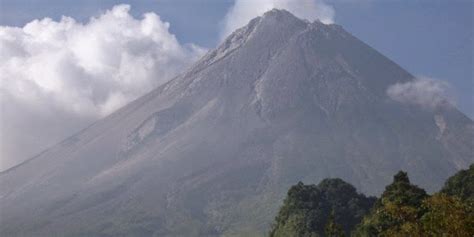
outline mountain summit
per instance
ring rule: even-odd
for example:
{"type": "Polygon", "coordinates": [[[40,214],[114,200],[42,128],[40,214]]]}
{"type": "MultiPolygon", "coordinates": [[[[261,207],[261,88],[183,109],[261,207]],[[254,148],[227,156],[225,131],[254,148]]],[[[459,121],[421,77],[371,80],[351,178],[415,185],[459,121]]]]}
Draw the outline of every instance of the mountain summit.
{"type": "Polygon", "coordinates": [[[269,229],[269,225],[289,187],[297,182],[316,183],[327,177],[337,177],[348,181],[367,194],[379,194],[391,180],[391,174],[401,169],[408,171],[413,182],[431,190],[438,189],[447,177],[473,162],[474,123],[450,104],[428,109],[392,100],[386,93],[389,86],[414,80],[412,75],[338,26],[300,20],[287,11],[272,10],[232,34],[216,49],[211,51],[184,73],[84,130],[24,163],[0,174],[1,236],[140,236],[247,235],[263,233],[269,229]]]}

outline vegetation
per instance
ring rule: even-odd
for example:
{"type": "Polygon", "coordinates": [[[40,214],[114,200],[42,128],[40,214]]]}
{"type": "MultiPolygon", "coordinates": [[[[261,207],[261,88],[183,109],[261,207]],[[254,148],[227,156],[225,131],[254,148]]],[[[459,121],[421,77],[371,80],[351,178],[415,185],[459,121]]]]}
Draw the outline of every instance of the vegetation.
{"type": "Polygon", "coordinates": [[[474,164],[467,170],[462,170],[447,180],[440,192],[430,196],[422,189],[410,183],[407,173],[401,171],[395,175],[392,183],[386,187],[380,198],[374,202],[374,198],[368,198],[359,193],[349,184],[339,179],[325,179],[318,185],[305,185],[300,183],[290,188],[289,192],[270,232],[270,236],[351,236],[363,237],[380,236],[446,236],[467,237],[474,236],[474,164]]]}
{"type": "Polygon", "coordinates": [[[344,231],[341,225],[337,224],[335,221],[334,211],[333,210],[328,218],[328,220],[325,229],[325,235],[329,237],[341,237],[345,236],[344,233],[344,231]]]}
{"type": "Polygon", "coordinates": [[[424,212],[424,211],[421,207],[424,199],[428,197],[428,196],[424,190],[410,183],[407,173],[401,171],[395,175],[393,183],[387,186],[381,197],[376,203],[370,215],[364,218],[363,222],[356,232],[356,236],[393,236],[397,235],[404,236],[409,236],[410,233],[419,232],[417,222],[424,212]]]}
{"type": "Polygon", "coordinates": [[[463,201],[467,201],[471,203],[474,202],[474,164],[471,164],[468,170],[462,170],[455,175],[449,178],[440,192],[445,194],[449,196],[455,196],[459,198],[463,201]]]}
{"type": "Polygon", "coordinates": [[[370,209],[376,198],[370,198],[358,193],[354,187],[340,179],[325,179],[318,185],[305,185],[301,182],[289,189],[288,195],[276,219],[270,234],[271,237],[286,236],[306,236],[310,237],[321,236],[325,236],[325,232],[328,236],[342,236],[349,233],[370,209]]]}

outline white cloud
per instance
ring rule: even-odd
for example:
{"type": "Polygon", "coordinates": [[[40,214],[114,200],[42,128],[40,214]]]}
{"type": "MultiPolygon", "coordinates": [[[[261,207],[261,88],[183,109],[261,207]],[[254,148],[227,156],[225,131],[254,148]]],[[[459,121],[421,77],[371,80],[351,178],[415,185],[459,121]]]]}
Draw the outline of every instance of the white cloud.
{"type": "Polygon", "coordinates": [[[145,13],[142,19],[137,19],[129,14],[130,5],[118,5],[84,24],[80,23],[69,17],[63,17],[59,22],[48,18],[32,21],[21,28],[15,27],[0,26],[0,68],[1,150],[0,170],[7,168],[51,145],[89,123],[112,112],[120,107],[173,77],[185,67],[196,60],[203,54],[204,50],[194,45],[181,45],[169,31],[169,23],[162,21],[159,16],[153,13],[145,13]]]}
{"type": "Polygon", "coordinates": [[[413,104],[421,106],[427,108],[436,108],[448,104],[454,104],[455,102],[451,92],[451,88],[448,83],[438,80],[433,79],[426,77],[419,77],[411,81],[403,83],[398,83],[390,86],[387,90],[387,95],[394,100],[402,103],[413,104]]]}
{"type": "Polygon", "coordinates": [[[226,37],[236,29],[245,25],[252,19],[274,8],[281,9],[285,9],[289,11],[299,18],[306,19],[312,21],[317,19],[326,24],[330,24],[334,22],[335,11],[333,7],[325,3],[324,0],[235,0],[234,4],[225,17],[223,26],[222,37],[226,37]]]}

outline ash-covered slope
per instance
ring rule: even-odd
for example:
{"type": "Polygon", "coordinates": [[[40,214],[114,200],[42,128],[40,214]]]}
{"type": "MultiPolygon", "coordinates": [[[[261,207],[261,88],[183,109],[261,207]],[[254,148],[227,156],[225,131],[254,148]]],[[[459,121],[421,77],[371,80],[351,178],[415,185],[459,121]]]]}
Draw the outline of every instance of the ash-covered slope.
{"type": "Polygon", "coordinates": [[[408,171],[415,183],[432,190],[438,189],[447,177],[473,162],[474,123],[449,104],[432,110],[393,101],[386,94],[387,88],[394,83],[414,80],[409,73],[336,25],[325,25],[319,22],[310,23],[296,18],[286,11],[272,10],[233,34],[218,48],[210,52],[185,73],[88,128],[25,163],[0,174],[0,199],[1,211],[0,236],[140,236],[247,235],[266,232],[289,186],[297,182],[316,183],[327,177],[338,177],[349,181],[367,194],[377,194],[390,182],[392,174],[401,169],[408,171]]]}

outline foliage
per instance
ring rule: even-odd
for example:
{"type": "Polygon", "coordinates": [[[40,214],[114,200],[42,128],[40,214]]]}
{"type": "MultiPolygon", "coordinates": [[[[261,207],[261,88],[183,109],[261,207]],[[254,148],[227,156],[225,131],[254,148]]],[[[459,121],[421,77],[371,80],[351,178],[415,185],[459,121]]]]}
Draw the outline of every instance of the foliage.
{"type": "MultiPolygon", "coordinates": [[[[424,190],[410,184],[408,177],[405,172],[399,172],[394,178],[394,182],[388,186],[378,201],[369,215],[365,217],[361,224],[359,224],[353,234],[355,236],[453,236],[464,237],[473,236],[474,232],[474,221],[472,203],[464,202],[457,196],[449,196],[442,192],[429,197],[424,190]]],[[[455,190],[467,190],[463,187],[465,178],[460,182],[455,182],[455,190]]]]}
{"type": "Polygon", "coordinates": [[[450,196],[455,196],[459,197],[463,201],[474,202],[474,164],[471,164],[469,169],[460,171],[455,175],[449,178],[440,192],[450,196]]]}
{"type": "Polygon", "coordinates": [[[427,199],[423,202],[423,206],[427,211],[421,219],[420,224],[423,231],[424,235],[429,236],[473,236],[474,232],[474,210],[472,203],[462,202],[459,197],[451,196],[447,196],[446,194],[440,193],[433,196],[427,199]]]}
{"type": "Polygon", "coordinates": [[[387,186],[384,192],[369,215],[365,217],[362,223],[357,229],[355,233],[356,236],[409,236],[413,233],[419,233],[420,231],[416,221],[424,214],[424,209],[420,208],[423,201],[428,196],[424,190],[410,183],[407,173],[401,171],[395,175],[393,183],[387,186]]]}
{"type": "Polygon", "coordinates": [[[325,227],[325,235],[328,237],[343,237],[345,236],[344,231],[341,225],[340,225],[335,222],[334,212],[333,210],[328,218],[328,219],[327,223],[325,227]]]}
{"type": "Polygon", "coordinates": [[[467,170],[462,170],[447,180],[443,188],[440,192],[430,196],[422,189],[410,183],[407,173],[400,171],[394,177],[392,184],[388,185],[380,198],[376,201],[371,210],[367,211],[374,202],[374,198],[368,198],[361,194],[358,194],[354,187],[339,179],[325,179],[318,186],[299,183],[290,189],[269,236],[328,236],[335,237],[346,236],[350,233],[357,237],[388,236],[392,237],[419,236],[444,236],[467,237],[474,236],[474,204],[473,200],[474,164],[467,170]]]}
{"type": "Polygon", "coordinates": [[[271,230],[270,236],[325,236],[325,226],[332,225],[332,228],[339,229],[337,223],[341,223],[340,227],[342,232],[348,234],[353,227],[358,223],[371,207],[376,199],[368,198],[361,194],[357,193],[356,189],[351,185],[339,179],[325,179],[318,185],[305,185],[301,182],[289,189],[288,194],[271,230]]]}

